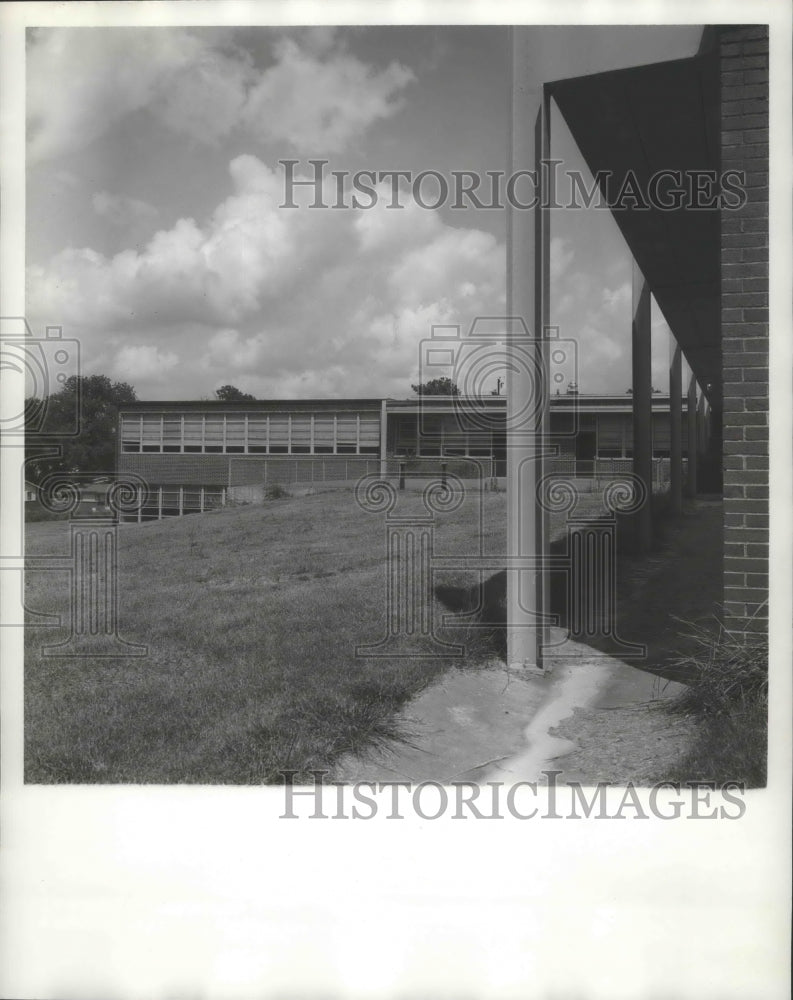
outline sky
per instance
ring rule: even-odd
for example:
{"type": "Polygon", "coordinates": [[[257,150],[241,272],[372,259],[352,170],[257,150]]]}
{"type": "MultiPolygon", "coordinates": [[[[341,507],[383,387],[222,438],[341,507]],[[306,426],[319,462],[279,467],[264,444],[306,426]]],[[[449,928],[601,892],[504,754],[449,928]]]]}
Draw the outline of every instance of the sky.
{"type": "MultiPolygon", "coordinates": [[[[505,171],[509,125],[508,28],[361,26],[340,28],[45,28],[29,30],[27,48],[27,316],[35,333],[52,324],[81,341],[83,374],[99,373],[134,385],[140,399],[202,399],[227,382],[260,398],[408,395],[419,376],[420,345],[436,324],[458,324],[466,331],[477,316],[501,316],[506,310],[506,215],[503,210],[422,208],[404,191],[401,210],[389,210],[385,187],[371,209],[311,210],[307,190],[295,196],[298,208],[286,208],[283,159],[295,159],[304,174],[312,157],[329,160],[327,170],[359,170],[505,171]]],[[[631,267],[628,252],[608,211],[553,212],[551,322],[578,344],[578,381],[581,392],[624,392],[630,384],[631,267]]],[[[587,175],[586,167],[558,111],[553,111],[553,155],[587,175]]],[[[665,323],[655,310],[653,385],[666,391],[669,350],[665,323]]]]}

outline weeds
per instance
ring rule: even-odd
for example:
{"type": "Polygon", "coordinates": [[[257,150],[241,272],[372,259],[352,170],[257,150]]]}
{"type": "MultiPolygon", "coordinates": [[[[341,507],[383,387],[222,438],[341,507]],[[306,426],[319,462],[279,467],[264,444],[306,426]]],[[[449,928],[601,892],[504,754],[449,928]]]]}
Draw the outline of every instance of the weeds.
{"type": "Polygon", "coordinates": [[[730,632],[721,621],[716,621],[717,629],[689,625],[689,638],[696,642],[695,651],[677,658],[675,664],[688,675],[688,687],[678,700],[678,707],[700,717],[695,740],[672,779],[685,780],[739,781],[750,787],[762,787],[766,784],[767,763],[768,668],[768,632],[730,632]]]}
{"type": "Polygon", "coordinates": [[[688,637],[695,643],[695,650],[672,660],[672,665],[688,678],[688,690],[681,696],[684,707],[706,714],[721,714],[748,700],[767,700],[768,688],[768,641],[766,632],[730,632],[721,621],[716,620],[716,630],[705,626],[688,624],[688,637]]]}
{"type": "Polygon", "coordinates": [[[292,495],[279,483],[272,483],[266,487],[264,495],[266,500],[276,500],[289,498],[292,495]]]}

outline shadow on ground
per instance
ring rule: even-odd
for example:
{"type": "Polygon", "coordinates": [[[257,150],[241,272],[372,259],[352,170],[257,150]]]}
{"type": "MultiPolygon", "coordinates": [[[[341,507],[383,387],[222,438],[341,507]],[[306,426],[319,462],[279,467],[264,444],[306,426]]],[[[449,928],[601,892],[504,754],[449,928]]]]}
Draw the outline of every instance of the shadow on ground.
{"type": "MultiPolygon", "coordinates": [[[[614,633],[625,643],[644,645],[644,656],[625,660],[633,667],[684,683],[688,677],[674,664],[679,656],[697,647],[687,623],[715,626],[722,595],[722,501],[701,499],[688,504],[683,516],[660,515],[653,549],[642,558],[631,554],[630,525],[624,522],[617,525],[616,608],[614,633]]],[[[485,651],[506,660],[506,571],[498,572],[479,585],[468,587],[437,586],[436,597],[448,609],[459,614],[475,612],[485,651]]],[[[570,605],[568,573],[558,570],[550,574],[550,611],[559,626],[568,630],[571,638],[604,652],[614,653],[614,640],[608,635],[589,635],[570,629],[570,605]]],[[[569,552],[570,535],[551,544],[551,554],[562,556],[569,552]]]]}

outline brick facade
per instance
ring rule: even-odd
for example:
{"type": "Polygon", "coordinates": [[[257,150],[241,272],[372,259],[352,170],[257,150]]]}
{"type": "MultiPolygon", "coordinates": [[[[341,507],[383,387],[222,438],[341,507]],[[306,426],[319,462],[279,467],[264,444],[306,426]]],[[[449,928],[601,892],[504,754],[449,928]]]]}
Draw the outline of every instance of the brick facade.
{"type": "Polygon", "coordinates": [[[768,27],[755,25],[721,29],[718,40],[721,78],[721,169],[745,171],[746,204],[738,210],[721,209],[722,332],[724,397],[723,428],[724,446],[724,612],[728,625],[753,631],[767,629],[769,518],[769,493],[768,242],[768,27]],[[746,619],[756,616],[750,626],[746,619]]]}
{"type": "Polygon", "coordinates": [[[167,455],[125,454],[121,453],[118,458],[117,467],[119,474],[131,473],[141,477],[151,485],[198,486],[229,486],[228,457],[223,455],[167,455]]]}

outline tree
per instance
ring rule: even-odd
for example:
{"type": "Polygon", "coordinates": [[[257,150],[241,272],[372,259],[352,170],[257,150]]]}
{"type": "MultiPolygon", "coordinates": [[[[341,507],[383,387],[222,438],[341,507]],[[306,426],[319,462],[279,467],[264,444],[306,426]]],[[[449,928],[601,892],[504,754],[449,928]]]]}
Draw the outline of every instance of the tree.
{"type": "Polygon", "coordinates": [[[61,390],[43,400],[26,400],[26,411],[32,423],[36,414],[44,414],[40,424],[33,424],[37,433],[27,433],[26,440],[27,478],[37,484],[50,472],[90,472],[109,474],[115,470],[117,419],[119,407],[135,401],[137,397],[133,386],[123,382],[113,382],[104,375],[70,376],[61,390]],[[58,446],[60,454],[53,454],[53,446],[58,446]],[[43,445],[50,452],[45,455],[43,445]]]}
{"type": "Polygon", "coordinates": [[[214,392],[218,400],[226,402],[231,401],[254,401],[256,397],[251,394],[243,392],[231,384],[221,386],[214,392]]]}
{"type": "Polygon", "coordinates": [[[455,396],[459,395],[459,390],[455,382],[451,379],[447,377],[439,377],[417,385],[415,383],[410,387],[419,395],[444,395],[455,396]]]}

